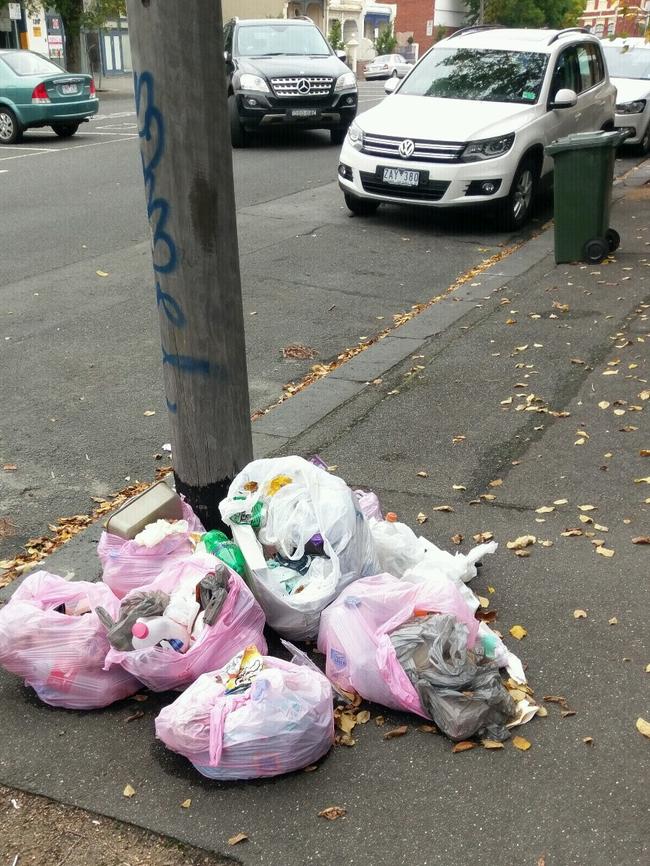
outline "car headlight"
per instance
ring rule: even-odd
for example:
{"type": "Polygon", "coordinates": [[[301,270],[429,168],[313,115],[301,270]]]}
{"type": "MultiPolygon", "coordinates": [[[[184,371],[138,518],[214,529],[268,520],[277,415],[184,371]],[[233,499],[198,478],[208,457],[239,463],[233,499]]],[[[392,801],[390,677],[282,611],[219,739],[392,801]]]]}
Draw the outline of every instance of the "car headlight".
{"type": "Polygon", "coordinates": [[[503,155],[511,149],[516,135],[512,133],[507,135],[468,143],[465,149],[462,153],[460,159],[468,162],[485,160],[495,158],[503,155]]]}
{"type": "Polygon", "coordinates": [[[240,76],[239,83],[240,89],[243,90],[269,93],[270,91],[268,85],[264,79],[257,75],[245,73],[240,76]]]}
{"type": "Polygon", "coordinates": [[[354,73],[350,71],[342,75],[337,79],[335,87],[335,92],[337,92],[348,89],[355,88],[356,86],[356,77],[354,73]]]}
{"type": "Polygon", "coordinates": [[[637,100],[631,102],[619,104],[616,105],[616,113],[623,114],[638,114],[644,112],[646,105],[646,100],[637,100]]]}
{"type": "Polygon", "coordinates": [[[354,122],[349,126],[347,138],[352,147],[358,150],[361,150],[363,145],[363,132],[359,126],[354,122]]]}

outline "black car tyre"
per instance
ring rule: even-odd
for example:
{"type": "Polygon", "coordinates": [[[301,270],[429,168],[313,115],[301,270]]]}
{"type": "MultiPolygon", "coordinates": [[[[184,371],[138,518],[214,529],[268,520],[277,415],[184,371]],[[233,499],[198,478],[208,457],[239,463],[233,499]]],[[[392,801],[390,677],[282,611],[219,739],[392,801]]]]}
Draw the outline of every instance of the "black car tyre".
{"type": "Polygon", "coordinates": [[[0,145],[11,145],[21,140],[23,128],[12,110],[4,105],[0,105],[0,145]]]}
{"type": "Polygon", "coordinates": [[[347,132],[348,127],[339,127],[330,129],[330,140],[332,145],[342,145],[345,139],[347,132]]]}
{"type": "Polygon", "coordinates": [[[240,119],[237,104],[237,99],[235,95],[228,96],[228,103],[230,122],[231,143],[233,148],[243,148],[247,146],[248,137],[240,119]]]}
{"type": "Polygon", "coordinates": [[[642,155],[646,155],[650,150],[650,124],[648,124],[638,145],[637,146],[638,152],[642,155]]]}
{"type": "Polygon", "coordinates": [[[377,210],[380,204],[378,201],[366,199],[362,199],[350,193],[345,192],[344,197],[346,205],[351,212],[359,216],[366,216],[374,214],[377,210]]]}
{"type": "Polygon", "coordinates": [[[505,229],[515,231],[522,227],[529,219],[537,187],[538,179],[537,172],[534,162],[529,159],[524,159],[519,165],[516,172],[508,195],[504,200],[502,206],[502,222],[505,229]]]}
{"type": "Polygon", "coordinates": [[[80,124],[77,122],[73,122],[69,123],[61,123],[53,125],[52,128],[58,137],[67,138],[74,136],[78,129],[80,124]]]}

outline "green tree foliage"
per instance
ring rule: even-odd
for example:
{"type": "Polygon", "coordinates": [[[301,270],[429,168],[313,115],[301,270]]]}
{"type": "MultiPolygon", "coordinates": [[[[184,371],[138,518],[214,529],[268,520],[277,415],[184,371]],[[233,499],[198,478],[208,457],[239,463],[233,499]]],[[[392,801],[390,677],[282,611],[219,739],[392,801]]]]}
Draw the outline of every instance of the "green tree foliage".
{"type": "Polygon", "coordinates": [[[343,49],[344,45],[342,37],[342,32],[341,21],[338,19],[332,19],[328,39],[328,40],[333,50],[339,50],[343,49]]]}
{"type": "MultiPolygon", "coordinates": [[[[484,24],[500,24],[507,27],[540,27],[559,28],[576,26],[585,6],[584,0],[484,0],[484,24]]],[[[468,0],[468,21],[473,24],[478,21],[480,9],[480,0],[468,0]]]]}
{"type": "Polygon", "coordinates": [[[374,46],[378,56],[393,53],[397,45],[397,38],[395,37],[392,25],[383,25],[380,29],[378,36],[374,41],[374,46]]]}

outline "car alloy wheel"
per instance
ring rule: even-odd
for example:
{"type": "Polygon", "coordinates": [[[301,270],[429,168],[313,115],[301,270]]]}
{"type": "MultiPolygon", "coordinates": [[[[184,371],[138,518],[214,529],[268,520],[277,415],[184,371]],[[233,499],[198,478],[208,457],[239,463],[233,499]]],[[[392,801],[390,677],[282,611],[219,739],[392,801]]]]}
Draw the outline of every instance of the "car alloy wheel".
{"type": "Polygon", "coordinates": [[[12,114],[5,110],[0,109],[0,141],[4,143],[9,143],[13,141],[15,136],[15,122],[12,114]]]}
{"type": "Polygon", "coordinates": [[[533,172],[531,168],[526,166],[518,176],[515,188],[512,197],[512,215],[516,223],[523,221],[530,208],[532,200],[534,184],[533,172]]]}

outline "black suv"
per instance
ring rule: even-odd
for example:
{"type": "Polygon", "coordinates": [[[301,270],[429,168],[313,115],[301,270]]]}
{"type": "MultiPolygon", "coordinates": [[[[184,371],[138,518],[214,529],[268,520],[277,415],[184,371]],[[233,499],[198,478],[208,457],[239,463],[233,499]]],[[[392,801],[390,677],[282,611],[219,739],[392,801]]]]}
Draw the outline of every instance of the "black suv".
{"type": "Polygon", "coordinates": [[[226,24],[224,30],[224,44],[227,67],[228,96],[232,145],[236,148],[246,146],[249,131],[280,125],[329,129],[332,143],[341,144],[357,110],[357,85],[355,75],[332,49],[317,26],[308,18],[285,20],[276,19],[240,20],[235,18],[226,24]]]}

